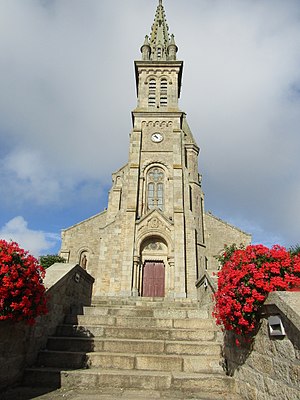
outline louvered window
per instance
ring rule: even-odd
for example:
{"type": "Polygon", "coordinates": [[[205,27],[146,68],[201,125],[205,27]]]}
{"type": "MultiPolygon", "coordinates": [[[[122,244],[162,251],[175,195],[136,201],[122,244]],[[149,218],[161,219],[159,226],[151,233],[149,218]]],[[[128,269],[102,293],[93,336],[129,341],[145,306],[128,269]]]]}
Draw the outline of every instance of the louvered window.
{"type": "Polygon", "coordinates": [[[168,103],[168,94],[167,92],[168,88],[168,84],[166,79],[162,79],[160,83],[160,106],[162,107],[166,107],[168,103]]]}
{"type": "Polygon", "coordinates": [[[148,105],[150,107],[155,107],[156,103],[156,81],[153,79],[149,81],[149,88],[148,105]]]}

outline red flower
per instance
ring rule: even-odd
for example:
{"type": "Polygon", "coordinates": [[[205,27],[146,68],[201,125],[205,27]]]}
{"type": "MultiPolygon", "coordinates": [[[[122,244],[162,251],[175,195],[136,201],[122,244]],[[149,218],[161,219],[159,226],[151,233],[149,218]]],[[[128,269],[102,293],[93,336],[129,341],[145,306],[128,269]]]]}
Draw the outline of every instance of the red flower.
{"type": "Polygon", "coordinates": [[[238,248],[234,245],[228,247],[227,245],[224,252],[219,258],[222,268],[218,273],[218,289],[214,296],[215,301],[215,305],[213,314],[218,325],[222,325],[224,329],[234,331],[241,336],[251,332],[256,328],[256,324],[258,320],[258,313],[264,302],[269,292],[279,290],[290,290],[297,285],[300,286],[300,254],[292,256],[284,247],[276,245],[270,249],[262,245],[248,246],[245,248],[238,248]]]}
{"type": "Polygon", "coordinates": [[[45,273],[43,268],[39,265],[37,260],[27,252],[20,248],[17,243],[0,240],[0,320],[6,320],[10,319],[16,321],[20,321],[24,320],[29,324],[33,324],[37,316],[47,313],[45,289],[42,283],[42,279],[45,273]]]}

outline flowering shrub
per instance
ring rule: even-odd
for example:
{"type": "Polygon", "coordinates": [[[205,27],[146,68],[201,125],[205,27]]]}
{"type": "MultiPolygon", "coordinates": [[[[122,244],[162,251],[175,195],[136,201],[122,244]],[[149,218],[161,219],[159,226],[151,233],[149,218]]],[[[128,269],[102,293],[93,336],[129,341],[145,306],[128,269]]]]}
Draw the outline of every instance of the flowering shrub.
{"type": "Polygon", "coordinates": [[[35,318],[40,315],[47,313],[45,290],[42,280],[44,276],[44,269],[40,266],[35,258],[19,247],[17,243],[13,242],[8,243],[4,240],[0,240],[0,320],[7,320],[20,321],[24,320],[31,325],[35,323],[35,318]]]}
{"type": "Polygon", "coordinates": [[[262,245],[251,245],[244,248],[238,248],[234,245],[230,246],[225,246],[225,251],[219,258],[222,268],[218,273],[218,289],[214,296],[215,302],[215,306],[213,314],[218,325],[222,325],[224,329],[233,331],[239,335],[245,335],[253,331],[256,327],[259,316],[259,312],[269,292],[280,290],[289,290],[296,286],[300,286],[300,254],[293,255],[283,247],[276,245],[270,249],[262,245]]]}

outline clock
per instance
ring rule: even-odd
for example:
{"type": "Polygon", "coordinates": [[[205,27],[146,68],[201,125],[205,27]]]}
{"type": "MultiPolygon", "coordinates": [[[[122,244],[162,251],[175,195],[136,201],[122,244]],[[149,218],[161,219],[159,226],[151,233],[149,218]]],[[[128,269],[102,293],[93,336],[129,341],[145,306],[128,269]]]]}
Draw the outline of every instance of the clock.
{"type": "Polygon", "coordinates": [[[164,137],[163,136],[161,133],[153,133],[151,137],[151,140],[156,143],[158,143],[162,141],[164,137]]]}

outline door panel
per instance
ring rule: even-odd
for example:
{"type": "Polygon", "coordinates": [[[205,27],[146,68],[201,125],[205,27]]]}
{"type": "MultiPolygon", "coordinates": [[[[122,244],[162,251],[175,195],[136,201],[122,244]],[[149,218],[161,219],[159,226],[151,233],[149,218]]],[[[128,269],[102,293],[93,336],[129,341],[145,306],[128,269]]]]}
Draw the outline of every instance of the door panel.
{"type": "Polygon", "coordinates": [[[164,297],[165,293],[165,270],[163,262],[154,262],[146,261],[144,265],[143,274],[143,297],[164,297]]]}

